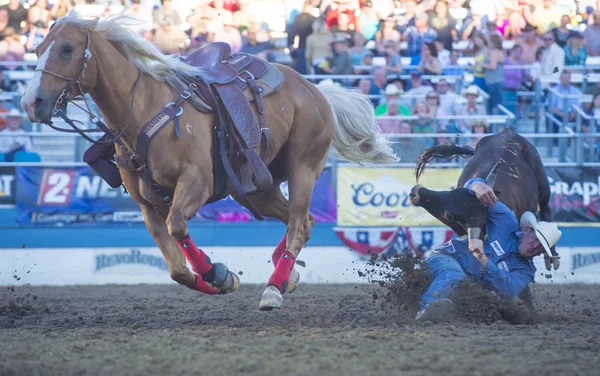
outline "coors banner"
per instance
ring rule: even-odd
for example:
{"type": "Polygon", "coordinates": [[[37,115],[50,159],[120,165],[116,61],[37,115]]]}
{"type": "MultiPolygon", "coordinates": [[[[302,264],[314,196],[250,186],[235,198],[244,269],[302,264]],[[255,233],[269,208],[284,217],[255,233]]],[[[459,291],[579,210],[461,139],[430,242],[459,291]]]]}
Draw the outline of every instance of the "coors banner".
{"type": "Polygon", "coordinates": [[[552,214],[552,221],[557,222],[600,222],[600,168],[559,167],[555,168],[545,168],[547,173],[552,193],[550,203],[552,214]]]}

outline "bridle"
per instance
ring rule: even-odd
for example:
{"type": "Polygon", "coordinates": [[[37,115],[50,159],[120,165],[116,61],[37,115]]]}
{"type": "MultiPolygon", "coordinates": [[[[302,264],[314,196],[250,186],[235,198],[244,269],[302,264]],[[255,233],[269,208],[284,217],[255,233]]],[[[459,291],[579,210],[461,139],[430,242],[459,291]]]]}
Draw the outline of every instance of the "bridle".
{"type": "Polygon", "coordinates": [[[120,138],[129,126],[132,120],[134,99],[135,93],[141,77],[141,71],[138,69],[138,75],[132,90],[131,100],[128,118],[125,126],[116,134],[107,126],[91,110],[80,82],[84,76],[87,65],[92,56],[90,49],[91,39],[89,31],[87,34],[87,44],[78,73],[72,79],[46,69],[38,68],[34,70],[52,75],[68,82],[66,86],[56,100],[51,115],[60,117],[74,129],[69,129],[57,127],[49,120],[46,124],[55,130],[68,133],[77,133],[90,142],[94,144],[108,144],[116,142],[120,142],[120,138]],[[76,122],[83,125],[82,121],[70,119],[66,113],[66,106],[71,103],[87,113],[90,117],[90,121],[98,127],[98,129],[82,129],[75,125],[76,122]],[[80,92],[73,99],[80,95],[85,103],[86,109],[73,102],[69,98],[73,91],[74,87],[80,92]],[[107,139],[103,141],[94,140],[85,133],[103,132],[107,135],[107,139]]]}

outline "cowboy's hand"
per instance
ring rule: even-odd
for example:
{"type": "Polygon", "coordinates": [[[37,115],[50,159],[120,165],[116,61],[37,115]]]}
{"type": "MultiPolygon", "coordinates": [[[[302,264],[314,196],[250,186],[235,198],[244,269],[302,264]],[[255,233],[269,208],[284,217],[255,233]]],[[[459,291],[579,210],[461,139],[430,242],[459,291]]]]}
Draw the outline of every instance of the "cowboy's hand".
{"type": "Polygon", "coordinates": [[[477,198],[487,207],[493,206],[498,200],[493,190],[489,186],[482,182],[478,182],[473,185],[471,189],[475,193],[477,198]]]}
{"type": "Polygon", "coordinates": [[[483,264],[481,265],[486,265],[488,261],[488,259],[484,252],[484,250],[483,241],[479,239],[472,239],[470,240],[469,241],[469,249],[474,256],[483,264]]]}

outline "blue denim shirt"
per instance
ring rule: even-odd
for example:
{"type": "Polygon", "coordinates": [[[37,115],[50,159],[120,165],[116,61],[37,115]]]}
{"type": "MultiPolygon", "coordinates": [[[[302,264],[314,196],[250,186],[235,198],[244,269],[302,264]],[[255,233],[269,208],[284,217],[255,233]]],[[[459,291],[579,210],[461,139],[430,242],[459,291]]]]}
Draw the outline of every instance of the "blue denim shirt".
{"type": "MultiPolygon", "coordinates": [[[[509,208],[498,200],[494,205],[488,208],[486,228],[487,234],[484,240],[484,252],[488,258],[487,268],[484,272],[482,265],[468,249],[468,241],[467,236],[451,240],[441,248],[457,260],[466,273],[480,282],[495,290],[502,296],[508,299],[515,298],[529,283],[533,282],[536,270],[532,259],[524,258],[518,253],[518,249],[522,235],[516,216],[509,208]]],[[[476,182],[485,182],[480,178],[473,178],[466,182],[464,186],[470,193],[474,194],[471,188],[476,182]]]]}

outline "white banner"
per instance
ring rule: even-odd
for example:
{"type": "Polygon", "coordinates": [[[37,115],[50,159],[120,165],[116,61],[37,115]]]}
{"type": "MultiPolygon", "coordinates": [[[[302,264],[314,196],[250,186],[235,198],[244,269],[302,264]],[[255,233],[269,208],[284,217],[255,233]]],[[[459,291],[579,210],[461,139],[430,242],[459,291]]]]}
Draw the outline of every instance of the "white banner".
{"type": "MultiPolygon", "coordinates": [[[[114,284],[174,284],[170,277],[166,263],[160,251],[154,247],[137,248],[6,249],[0,251],[0,285],[91,285],[114,284]]],[[[367,283],[365,279],[358,276],[358,270],[365,271],[369,257],[361,255],[344,247],[305,247],[298,258],[306,263],[306,267],[296,266],[301,275],[301,283],[367,283]]],[[[558,271],[548,272],[545,268],[542,255],[536,258],[535,263],[537,270],[535,283],[600,283],[600,248],[581,248],[559,247],[558,251],[561,256],[561,266],[558,271]]],[[[265,285],[273,269],[271,258],[273,247],[209,247],[204,249],[213,262],[224,262],[232,272],[238,273],[242,283],[265,285]]]]}

